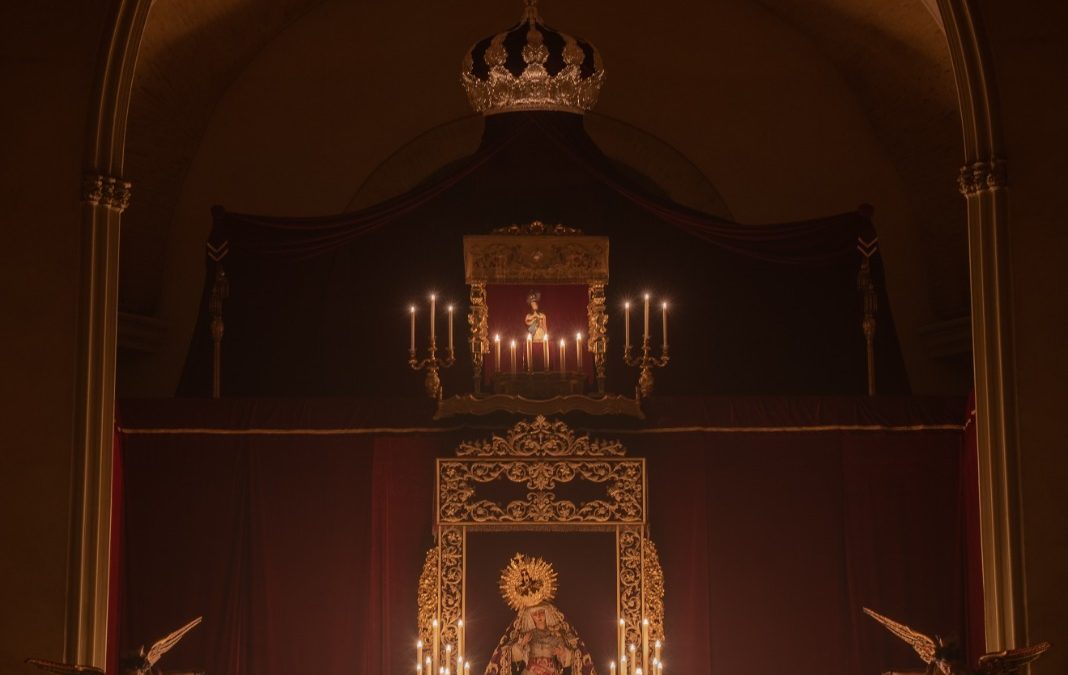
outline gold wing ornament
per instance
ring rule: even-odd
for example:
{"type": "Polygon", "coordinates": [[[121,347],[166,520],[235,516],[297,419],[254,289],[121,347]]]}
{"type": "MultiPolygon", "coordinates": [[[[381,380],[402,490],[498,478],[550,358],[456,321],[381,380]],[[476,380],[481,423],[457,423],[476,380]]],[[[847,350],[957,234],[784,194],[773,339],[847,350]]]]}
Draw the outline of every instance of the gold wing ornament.
{"type": "Polygon", "coordinates": [[[40,659],[32,658],[28,658],[25,662],[45,671],[62,675],[82,675],[86,674],[99,675],[105,675],[105,670],[91,666],[68,664],[40,659]]]}
{"type": "Polygon", "coordinates": [[[203,617],[198,617],[157,641],[152,645],[145,657],[149,668],[153,667],[160,658],[177,644],[185,634],[201,623],[203,617]]]}
{"type": "Polygon", "coordinates": [[[866,607],[862,610],[883,625],[892,633],[910,645],[925,663],[930,664],[935,660],[937,645],[933,639],[910,628],[877,613],[866,607]]]}
{"type": "Polygon", "coordinates": [[[979,658],[977,671],[978,675],[1008,675],[1016,671],[1023,666],[1035,660],[1048,650],[1051,646],[1049,642],[1043,642],[1032,646],[984,654],[979,658]]]}

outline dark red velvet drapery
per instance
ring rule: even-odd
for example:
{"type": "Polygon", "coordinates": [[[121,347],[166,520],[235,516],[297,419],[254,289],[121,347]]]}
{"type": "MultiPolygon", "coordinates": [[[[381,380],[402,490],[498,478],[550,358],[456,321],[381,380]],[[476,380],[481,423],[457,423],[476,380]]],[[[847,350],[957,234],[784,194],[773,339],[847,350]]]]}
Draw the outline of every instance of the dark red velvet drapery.
{"type": "MultiPolygon", "coordinates": [[[[665,659],[669,672],[858,675],[917,665],[914,653],[859,611],[868,605],[923,630],[966,634],[964,504],[961,477],[963,437],[959,403],[824,399],[689,400],[665,403],[664,415],[652,410],[652,427],[595,432],[621,438],[632,455],[648,457],[652,536],[658,545],[666,576],[668,620],[665,659]]],[[[169,405],[136,401],[124,405],[126,588],[124,645],[149,641],[198,614],[206,619],[168,658],[168,668],[193,667],[234,675],[298,673],[409,673],[414,667],[416,581],[431,538],[434,457],[451,453],[460,439],[485,438],[490,430],[405,426],[390,403],[221,401],[169,405]]],[[[596,625],[606,610],[584,604],[579,588],[561,596],[562,608],[580,624],[596,625]]],[[[471,631],[495,638],[504,627],[471,616],[471,631]]],[[[487,655],[471,654],[477,666],[487,655]]]]}
{"type": "MultiPolygon", "coordinates": [[[[894,329],[870,212],[866,208],[794,223],[758,225],[739,224],[677,205],[605,156],[584,131],[580,115],[548,112],[498,114],[487,118],[482,144],[476,154],[445,169],[408,193],[359,212],[315,217],[267,217],[214,208],[209,255],[220,258],[229,279],[229,297],[224,304],[226,328],[222,346],[222,390],[229,396],[364,396],[410,392],[413,384],[394,375],[408,357],[407,308],[434,291],[466,315],[462,236],[535,220],[579,228],[587,234],[611,236],[611,278],[608,289],[612,359],[619,364],[622,346],[622,302],[646,291],[669,298],[678,311],[672,318],[672,358],[686,369],[668,368],[658,378],[670,392],[704,394],[854,394],[866,391],[866,356],[857,283],[859,267],[868,253],[879,297],[876,348],[879,393],[907,393],[908,385],[894,329]]],[[[179,394],[197,396],[210,392],[212,353],[209,306],[215,263],[208,266],[200,314],[179,394]]],[[[461,338],[456,368],[441,373],[447,393],[470,390],[469,349],[461,338]]],[[[609,368],[609,389],[619,392],[633,392],[631,373],[609,368]]],[[[418,329],[422,348],[428,330],[418,329]]]]}

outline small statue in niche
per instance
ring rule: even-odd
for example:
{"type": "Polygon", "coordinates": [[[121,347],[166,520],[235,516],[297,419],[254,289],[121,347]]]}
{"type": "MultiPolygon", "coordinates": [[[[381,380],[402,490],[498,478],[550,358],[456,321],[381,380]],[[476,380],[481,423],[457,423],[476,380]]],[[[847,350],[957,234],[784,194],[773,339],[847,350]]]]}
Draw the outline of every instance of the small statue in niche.
{"type": "Polygon", "coordinates": [[[530,312],[525,316],[525,322],[528,333],[535,342],[543,340],[547,332],[547,317],[539,308],[539,303],[541,295],[539,291],[532,290],[528,293],[527,302],[530,308],[530,312]]]}

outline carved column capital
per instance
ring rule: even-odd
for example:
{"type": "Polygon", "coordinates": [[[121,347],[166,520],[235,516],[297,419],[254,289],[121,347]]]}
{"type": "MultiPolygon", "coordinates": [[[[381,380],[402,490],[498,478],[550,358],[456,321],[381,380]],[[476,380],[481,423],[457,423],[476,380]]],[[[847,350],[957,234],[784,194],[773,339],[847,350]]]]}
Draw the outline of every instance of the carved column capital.
{"type": "Polygon", "coordinates": [[[117,177],[90,173],[83,176],[82,199],[93,206],[101,205],[121,213],[128,207],[132,194],[132,183],[117,177]]]}
{"type": "Polygon", "coordinates": [[[957,181],[960,192],[965,197],[985,191],[1000,188],[1004,188],[1007,184],[1007,173],[1005,160],[996,158],[989,160],[983,160],[972,162],[961,167],[957,181]]]}

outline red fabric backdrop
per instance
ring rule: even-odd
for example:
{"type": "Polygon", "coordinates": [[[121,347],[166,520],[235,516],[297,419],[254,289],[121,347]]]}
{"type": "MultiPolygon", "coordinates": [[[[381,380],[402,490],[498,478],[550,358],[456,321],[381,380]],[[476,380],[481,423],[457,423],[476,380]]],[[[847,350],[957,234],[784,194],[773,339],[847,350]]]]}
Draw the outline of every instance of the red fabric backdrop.
{"type": "MultiPolygon", "coordinates": [[[[858,400],[846,416],[833,400],[752,401],[737,407],[715,399],[691,404],[707,418],[731,421],[698,428],[616,429],[631,454],[649,458],[651,534],[659,548],[667,579],[667,671],[681,673],[867,674],[918,665],[914,653],[859,611],[867,605],[925,631],[967,634],[961,415],[952,418],[897,401],[858,400]],[[857,420],[883,421],[861,428],[857,420]]],[[[313,403],[200,402],[166,412],[167,402],[124,405],[126,565],[124,645],[150,641],[198,614],[206,619],[168,658],[167,668],[191,667],[228,675],[300,673],[409,673],[414,667],[416,581],[431,538],[434,456],[450,455],[460,439],[485,438],[488,429],[364,430],[359,418],[377,419],[374,404],[324,404],[339,412],[332,421],[313,403]]],[[[562,608],[578,624],[596,625],[605,609],[572,594],[585,584],[572,573],[572,593],[562,608]]],[[[493,640],[503,629],[488,611],[472,618],[471,630],[493,640]]],[[[572,558],[561,552],[560,569],[583,563],[583,547],[575,546],[572,558]]],[[[483,667],[487,654],[472,654],[472,660],[483,667]]],[[[483,598],[483,607],[496,607],[500,600],[483,598]]],[[[594,654],[611,650],[591,643],[594,654]]]]}

